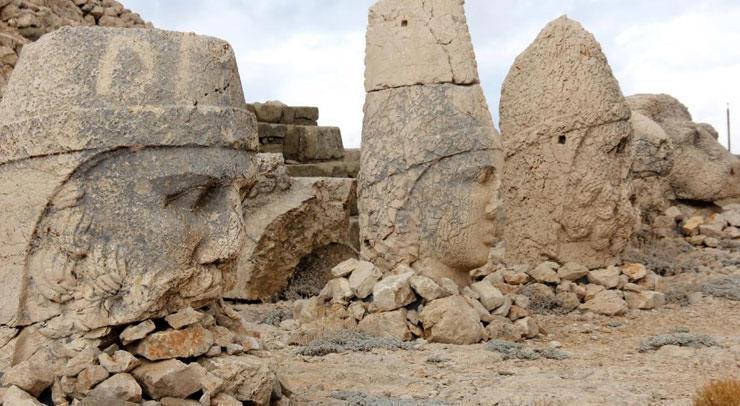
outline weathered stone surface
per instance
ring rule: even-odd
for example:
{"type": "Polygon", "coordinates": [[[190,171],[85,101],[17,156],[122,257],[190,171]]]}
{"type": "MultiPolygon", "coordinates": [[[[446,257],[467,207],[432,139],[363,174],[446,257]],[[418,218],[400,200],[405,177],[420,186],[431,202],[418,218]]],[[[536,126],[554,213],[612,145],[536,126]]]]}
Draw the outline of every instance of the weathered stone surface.
{"type": "Polygon", "coordinates": [[[335,278],[330,280],[322,291],[319,296],[321,298],[330,298],[333,303],[347,303],[349,299],[353,298],[354,294],[349,282],[346,278],[335,278]]]}
{"type": "Polygon", "coordinates": [[[317,249],[333,243],[346,243],[348,239],[350,208],[350,200],[355,188],[353,181],[346,179],[312,178],[287,178],[281,156],[274,154],[259,154],[261,181],[258,185],[265,185],[261,190],[255,189],[243,206],[245,231],[247,236],[241,249],[236,272],[237,279],[234,288],[226,293],[224,297],[254,300],[269,300],[288,286],[295,269],[302,258],[317,249]]]}
{"type": "Polygon", "coordinates": [[[663,191],[662,200],[658,202],[658,208],[665,209],[671,205],[671,200],[682,199],[705,201],[709,202],[740,197],[740,159],[729,152],[718,142],[716,132],[709,124],[694,123],[687,108],[674,97],[664,94],[639,94],[627,97],[626,101],[634,116],[640,117],[644,124],[635,124],[633,119],[634,134],[632,143],[634,149],[640,150],[640,145],[646,145],[644,156],[659,150],[666,157],[657,161],[653,158],[648,166],[654,177],[650,187],[663,191]]]}
{"type": "Polygon", "coordinates": [[[402,1],[382,0],[373,5],[370,9],[367,37],[365,87],[367,92],[403,86],[444,83],[471,84],[479,82],[474,53],[464,13],[463,0],[443,1],[406,0],[402,1]]]}
{"type": "Polygon", "coordinates": [[[687,236],[692,236],[698,234],[700,226],[704,224],[704,217],[700,215],[696,216],[693,216],[684,221],[681,227],[683,234],[687,236]]]}
{"type": "Polygon", "coordinates": [[[169,330],[153,333],[138,343],[135,349],[136,353],[146,358],[151,361],[174,358],[186,358],[201,355],[208,351],[213,343],[213,336],[212,332],[197,324],[180,330],[169,330]]]}
{"type": "Polygon", "coordinates": [[[394,311],[374,313],[369,314],[358,323],[358,329],[374,336],[385,337],[392,337],[407,341],[411,339],[412,335],[407,325],[407,313],[406,309],[402,308],[394,311]]]}
{"type": "Polygon", "coordinates": [[[143,387],[144,391],[153,399],[159,399],[163,397],[179,397],[184,398],[201,389],[201,385],[197,380],[203,377],[203,374],[198,374],[199,371],[178,360],[171,359],[165,361],[157,362],[143,365],[133,370],[132,374],[143,387]]]}
{"type": "Polygon", "coordinates": [[[344,261],[332,268],[331,272],[332,276],[336,278],[341,277],[346,277],[353,273],[359,264],[358,260],[354,258],[351,258],[344,261]]]}
{"type": "Polygon", "coordinates": [[[502,161],[500,142],[478,82],[475,59],[467,28],[462,1],[396,1],[382,0],[371,7],[369,19],[366,54],[366,96],[364,112],[361,165],[358,180],[358,198],[362,256],[384,271],[390,271],[400,264],[410,265],[439,284],[443,276],[465,286],[469,281],[468,271],[485,264],[489,248],[496,240],[495,216],[498,205],[499,166],[502,161]]]}
{"type": "Polygon", "coordinates": [[[409,282],[410,278],[414,275],[413,270],[409,272],[405,272],[399,275],[389,275],[374,285],[373,290],[373,300],[372,304],[375,310],[382,311],[389,311],[394,310],[411,303],[417,298],[412,290],[409,282]]]}
{"type": "Polygon", "coordinates": [[[500,107],[501,127],[506,157],[502,188],[507,211],[505,230],[507,262],[534,264],[551,257],[561,263],[574,261],[590,268],[606,266],[611,259],[620,254],[631,236],[636,218],[629,200],[628,173],[630,166],[630,152],[624,149],[631,132],[629,120],[630,112],[604,55],[595,39],[576,22],[562,16],[547,25],[529,47],[518,56],[503,85],[500,107]]]}
{"type": "Polygon", "coordinates": [[[65,27],[25,47],[0,104],[0,133],[4,134],[0,154],[0,207],[0,233],[6,239],[0,248],[0,276],[4,282],[1,289],[0,324],[24,326],[44,320],[47,328],[60,336],[163,316],[192,303],[202,303],[219,298],[233,277],[230,271],[242,238],[241,208],[232,208],[256,176],[253,152],[257,145],[255,117],[243,108],[244,99],[232,49],[223,41],[195,35],[161,31],[65,27]]]}
{"type": "Polygon", "coordinates": [[[426,305],[419,314],[424,330],[425,337],[432,342],[455,344],[474,344],[485,338],[485,331],[482,325],[478,314],[466,301],[462,296],[456,295],[432,301],[426,305]]]}
{"type": "Polygon", "coordinates": [[[643,264],[635,263],[626,263],[621,266],[621,270],[623,274],[627,275],[630,281],[634,282],[639,280],[645,277],[648,272],[646,268],[643,264]]]}
{"type": "Polygon", "coordinates": [[[65,361],[48,349],[40,349],[27,359],[3,371],[2,382],[2,386],[16,386],[32,395],[37,397],[54,382],[55,374],[62,370],[65,361]]]}
{"type": "Polygon", "coordinates": [[[504,297],[500,290],[494,287],[488,281],[484,280],[471,284],[470,288],[479,295],[479,300],[488,311],[491,311],[501,306],[504,302],[504,297]]]}
{"type": "Polygon", "coordinates": [[[207,371],[221,379],[224,383],[221,389],[225,393],[229,394],[241,401],[252,402],[257,405],[269,405],[270,398],[275,382],[275,377],[263,360],[247,355],[240,356],[224,356],[200,360],[199,362],[207,371]]]}
{"type": "Polygon", "coordinates": [[[527,338],[532,338],[536,337],[539,333],[539,327],[535,320],[531,317],[525,317],[514,322],[515,328],[517,328],[521,331],[523,336],[527,338]]]}
{"type": "Polygon", "coordinates": [[[89,347],[84,349],[67,361],[63,373],[66,376],[76,376],[83,370],[94,363],[100,353],[98,349],[93,347],[89,347]]]}
{"type": "Polygon", "coordinates": [[[204,314],[195,310],[189,306],[185,308],[180,310],[165,317],[165,321],[174,329],[179,329],[196,323],[203,319],[204,314]]]}
{"type": "Polygon", "coordinates": [[[516,285],[522,285],[527,283],[531,279],[527,273],[523,272],[510,271],[506,270],[501,273],[503,279],[507,284],[516,285]]]}
{"type": "Polygon", "coordinates": [[[431,279],[421,275],[414,275],[409,280],[410,285],[417,294],[428,301],[434,300],[442,297],[449,296],[451,293],[444,289],[431,279]]]}
{"type": "Polygon", "coordinates": [[[563,280],[574,281],[582,278],[588,275],[589,269],[582,265],[574,262],[568,262],[563,265],[557,270],[558,277],[563,280]]]}
{"type": "Polygon", "coordinates": [[[371,294],[375,285],[382,276],[382,272],[372,263],[365,261],[359,261],[355,269],[349,279],[349,286],[358,298],[363,299],[371,294]]]}
{"type": "Polygon", "coordinates": [[[556,283],[561,282],[557,272],[559,268],[559,264],[549,261],[545,261],[528,271],[528,273],[532,278],[538,282],[545,283],[556,283]]]}
{"type": "Polygon", "coordinates": [[[665,295],[662,293],[654,291],[647,291],[643,290],[638,292],[626,291],[624,293],[624,298],[630,308],[635,309],[648,310],[657,308],[663,306],[665,303],[665,295]]]}
{"type": "Polygon", "coordinates": [[[141,363],[136,357],[127,351],[117,350],[111,355],[104,353],[99,354],[98,357],[99,364],[105,368],[110,373],[130,372],[133,369],[140,365],[141,363]]]}
{"type": "Polygon", "coordinates": [[[140,323],[126,327],[119,337],[123,344],[125,345],[130,343],[141,339],[145,337],[156,328],[155,323],[151,320],[146,320],[140,323]]]}
{"type": "Polygon", "coordinates": [[[298,126],[289,126],[282,144],[285,159],[302,163],[318,161],[335,160],[344,158],[344,151],[340,129],[336,127],[298,126]]]}
{"type": "Polygon", "coordinates": [[[114,399],[135,402],[140,402],[142,398],[142,389],[136,381],[133,376],[127,373],[119,373],[107,379],[96,386],[93,390],[88,393],[88,397],[96,397],[104,399],[114,399]]]}
{"type": "Polygon", "coordinates": [[[593,298],[580,305],[579,309],[591,311],[595,313],[611,316],[624,314],[628,309],[628,305],[616,290],[604,290],[594,295],[593,298]]]}
{"type": "Polygon", "coordinates": [[[593,284],[601,285],[608,289],[616,288],[619,284],[620,268],[614,266],[610,266],[604,269],[599,269],[590,271],[588,275],[588,281],[593,284]]]}
{"type": "Polygon", "coordinates": [[[77,375],[75,389],[77,393],[85,394],[97,384],[108,378],[110,374],[108,372],[105,368],[99,365],[90,365],[77,375]]]}
{"type": "Polygon", "coordinates": [[[16,386],[11,386],[6,389],[1,399],[4,405],[23,406],[44,406],[42,402],[37,401],[33,396],[26,392],[16,386]]]}

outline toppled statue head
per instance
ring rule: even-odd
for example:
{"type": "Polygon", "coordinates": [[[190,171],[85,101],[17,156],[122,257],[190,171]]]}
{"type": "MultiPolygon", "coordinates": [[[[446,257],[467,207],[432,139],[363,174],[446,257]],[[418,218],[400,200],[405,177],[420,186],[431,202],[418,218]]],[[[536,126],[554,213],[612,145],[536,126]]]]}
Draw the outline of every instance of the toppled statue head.
{"type": "Polygon", "coordinates": [[[39,324],[47,337],[60,337],[164,315],[189,305],[198,306],[216,300],[233,282],[232,267],[243,237],[242,201],[256,180],[255,152],[257,141],[255,117],[244,108],[244,99],[233,53],[228,43],[213,38],[155,30],[87,28],[63,28],[26,47],[0,105],[0,203],[5,209],[0,215],[0,233],[6,242],[0,249],[0,274],[3,280],[0,325],[18,327],[39,324]]]}

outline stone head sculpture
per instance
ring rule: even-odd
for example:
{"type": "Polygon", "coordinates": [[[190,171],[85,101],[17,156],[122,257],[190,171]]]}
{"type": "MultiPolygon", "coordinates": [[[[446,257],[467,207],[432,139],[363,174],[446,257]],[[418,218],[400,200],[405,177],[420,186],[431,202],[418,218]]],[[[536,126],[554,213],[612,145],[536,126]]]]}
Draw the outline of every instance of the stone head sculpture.
{"type": "Polygon", "coordinates": [[[463,1],[425,2],[417,0],[395,1],[378,1],[370,10],[367,39],[365,84],[367,93],[364,112],[362,158],[358,187],[359,197],[362,255],[383,269],[390,270],[399,264],[412,265],[435,279],[446,277],[467,284],[468,271],[486,263],[490,247],[497,241],[496,213],[499,207],[498,188],[503,157],[498,135],[494,127],[478,79],[476,63],[464,14],[463,1]]]}
{"type": "Polygon", "coordinates": [[[87,28],[63,28],[26,47],[0,104],[0,235],[0,274],[3,279],[0,324],[10,326],[43,325],[49,335],[58,337],[163,315],[189,305],[195,306],[218,298],[234,278],[230,271],[243,235],[241,201],[256,179],[255,153],[257,142],[255,117],[244,109],[244,99],[233,53],[228,43],[213,38],[154,30],[87,28]]]}

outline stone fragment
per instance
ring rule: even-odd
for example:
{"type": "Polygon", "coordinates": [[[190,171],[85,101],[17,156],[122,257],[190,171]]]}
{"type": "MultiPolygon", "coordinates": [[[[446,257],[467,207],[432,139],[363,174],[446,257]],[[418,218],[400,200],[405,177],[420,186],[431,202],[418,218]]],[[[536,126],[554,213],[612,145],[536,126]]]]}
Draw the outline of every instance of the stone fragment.
{"type": "Polygon", "coordinates": [[[562,263],[573,261],[590,268],[603,267],[622,252],[632,235],[636,214],[630,203],[628,176],[631,163],[631,153],[625,147],[631,134],[630,111],[599,44],[580,24],[563,16],[549,23],[526,50],[517,57],[503,84],[500,105],[500,126],[506,154],[502,186],[506,216],[505,225],[506,257],[508,263],[524,263],[533,265],[549,258],[555,258],[562,263]]]}
{"type": "Polygon", "coordinates": [[[495,288],[487,281],[484,280],[479,282],[474,283],[470,286],[472,290],[479,294],[480,298],[480,302],[484,305],[487,310],[491,311],[501,306],[505,302],[504,296],[499,289],[495,288]]]}
{"type": "Polygon", "coordinates": [[[508,318],[513,321],[529,316],[530,314],[529,310],[525,307],[518,305],[512,305],[510,309],[508,314],[508,318]]]}
{"type": "Polygon", "coordinates": [[[545,261],[534,268],[528,271],[528,273],[532,278],[538,282],[545,283],[558,283],[560,280],[557,271],[559,269],[559,265],[557,263],[549,261],[545,261]]]}
{"type": "Polygon", "coordinates": [[[98,363],[105,368],[109,373],[113,374],[123,372],[129,372],[141,364],[141,362],[133,355],[126,351],[118,350],[112,355],[102,353],[98,355],[98,363]]]}
{"type": "Polygon", "coordinates": [[[88,394],[89,397],[95,397],[103,399],[114,399],[135,402],[140,402],[142,399],[142,389],[133,377],[133,376],[127,373],[119,373],[107,379],[99,384],[92,390],[88,394]]]}
{"type": "Polygon", "coordinates": [[[463,297],[468,304],[477,312],[480,320],[484,322],[488,322],[492,320],[492,316],[490,312],[481,304],[479,300],[463,295],[463,297]]]}
{"type": "Polygon", "coordinates": [[[143,365],[133,370],[132,374],[142,386],[147,395],[154,399],[160,399],[164,397],[169,397],[184,398],[202,389],[202,383],[200,382],[205,380],[206,376],[205,370],[198,364],[186,364],[178,360],[172,359],[143,365]]]}
{"type": "Polygon", "coordinates": [[[575,281],[584,277],[588,275],[589,271],[586,267],[580,264],[573,262],[567,262],[562,266],[558,269],[557,273],[559,278],[564,280],[571,281],[575,281]]]}
{"type": "Polygon", "coordinates": [[[344,149],[342,141],[341,130],[337,127],[309,126],[301,126],[289,126],[288,130],[283,141],[283,154],[285,159],[302,163],[307,163],[316,161],[337,160],[344,158],[344,149]]]}
{"type": "Polygon", "coordinates": [[[330,298],[333,303],[347,303],[354,295],[353,291],[348,280],[345,278],[334,278],[329,281],[321,292],[318,298],[323,299],[330,298]]]}
{"type": "Polygon", "coordinates": [[[572,311],[578,308],[581,303],[576,293],[570,292],[560,292],[556,294],[556,300],[559,306],[563,311],[568,312],[572,311]]]}
{"type": "Polygon", "coordinates": [[[126,327],[119,337],[124,345],[126,345],[130,343],[141,339],[147,336],[151,332],[155,330],[156,326],[152,320],[147,320],[137,324],[126,327]]]}
{"type": "Polygon", "coordinates": [[[223,381],[222,392],[227,393],[239,400],[245,402],[251,402],[257,405],[269,405],[270,398],[277,380],[264,361],[249,355],[223,356],[198,360],[200,364],[209,372],[223,381]]]}
{"type": "Polygon", "coordinates": [[[489,339],[497,339],[513,341],[517,341],[521,340],[523,333],[522,329],[515,327],[514,323],[505,317],[498,316],[494,316],[492,321],[486,326],[486,331],[489,339]]]}
{"type": "Polygon", "coordinates": [[[90,365],[77,375],[75,390],[79,393],[85,394],[97,384],[109,377],[108,371],[103,367],[99,365],[90,365]]]}
{"type": "Polygon", "coordinates": [[[376,310],[383,311],[389,311],[394,310],[411,303],[417,299],[411,288],[408,280],[415,274],[412,272],[406,272],[399,275],[391,275],[387,276],[373,286],[373,306],[376,310]]]}
{"type": "Polygon", "coordinates": [[[608,268],[604,269],[591,270],[588,275],[588,280],[590,283],[597,284],[603,286],[608,289],[613,289],[619,284],[620,268],[613,266],[609,266],[608,268]]]}
{"type": "Polygon", "coordinates": [[[704,244],[708,247],[715,248],[719,246],[721,244],[720,243],[719,239],[711,237],[707,237],[704,241],[704,244]]]}
{"type": "Polygon", "coordinates": [[[28,393],[24,391],[16,386],[12,385],[6,389],[2,397],[3,404],[10,406],[44,406],[44,404],[40,402],[35,398],[28,393]]]}
{"type": "Polygon", "coordinates": [[[353,273],[349,278],[349,284],[352,291],[359,299],[364,299],[371,294],[375,285],[382,276],[382,272],[370,262],[364,261],[359,261],[353,273]]]}
{"type": "Polygon", "coordinates": [[[498,316],[507,316],[513,304],[513,300],[510,296],[506,296],[505,295],[503,304],[496,309],[493,313],[493,315],[498,316]]]}
{"type": "Polygon", "coordinates": [[[41,349],[28,359],[10,367],[5,369],[2,376],[2,386],[16,386],[20,389],[37,397],[54,383],[55,377],[55,371],[63,369],[64,363],[58,359],[48,349],[41,349]]]}
{"type": "Polygon", "coordinates": [[[439,298],[448,296],[451,294],[448,289],[443,288],[431,279],[421,275],[414,275],[408,280],[412,288],[416,293],[427,301],[431,301],[439,298]]]}
{"type": "Polygon", "coordinates": [[[682,224],[681,229],[684,235],[689,236],[693,236],[699,234],[699,227],[704,224],[704,217],[699,215],[700,216],[693,216],[689,218],[682,224]]]}
{"type": "Polygon", "coordinates": [[[350,258],[340,263],[332,268],[331,272],[332,276],[336,278],[341,277],[346,277],[354,272],[359,264],[358,260],[354,258],[350,258]]]}
{"type": "Polygon", "coordinates": [[[225,393],[220,393],[211,398],[211,406],[241,406],[244,404],[232,396],[225,393]]]}
{"type": "Polygon", "coordinates": [[[593,298],[582,304],[578,307],[582,310],[592,311],[592,312],[609,316],[621,315],[627,312],[628,308],[628,304],[624,300],[617,291],[611,290],[605,290],[596,294],[593,298]]]}
{"type": "Polygon", "coordinates": [[[681,211],[678,207],[674,206],[671,206],[664,210],[665,217],[666,216],[674,220],[679,218],[683,216],[682,212],[681,211]]]}
{"type": "Polygon", "coordinates": [[[228,355],[232,355],[239,354],[245,351],[243,346],[239,344],[231,343],[226,346],[226,352],[228,355]]]}
{"type": "Polygon", "coordinates": [[[587,301],[592,299],[599,293],[607,289],[604,286],[596,284],[587,284],[585,287],[585,293],[583,299],[587,301]]]}
{"type": "Polygon", "coordinates": [[[204,314],[189,306],[175,313],[169,315],[165,317],[165,321],[173,328],[177,330],[178,329],[197,323],[203,319],[204,314]]]}
{"type": "Polygon", "coordinates": [[[461,292],[463,296],[476,300],[480,299],[480,294],[473,290],[468,286],[464,286],[466,287],[463,287],[462,292],[461,292]]]}
{"type": "MultiPolygon", "coordinates": [[[[242,205],[244,215],[244,226],[247,237],[242,244],[236,270],[235,286],[223,295],[227,298],[254,300],[271,300],[289,286],[293,277],[298,275],[296,269],[302,259],[332,244],[346,245],[348,241],[350,210],[350,202],[355,192],[354,180],[334,178],[287,178],[282,156],[278,154],[259,154],[257,158],[260,172],[259,183],[242,205]]],[[[329,276],[317,275],[313,278],[324,277],[325,281],[319,287],[329,280],[329,276]]],[[[345,256],[340,260],[349,258],[345,256]]]]}
{"type": "Polygon", "coordinates": [[[403,308],[395,311],[374,313],[369,314],[360,321],[358,325],[358,329],[374,336],[383,337],[393,337],[405,341],[411,340],[412,336],[407,324],[407,310],[403,308]]]}
{"type": "Polygon", "coordinates": [[[448,278],[442,278],[439,280],[439,284],[446,292],[446,296],[456,295],[460,293],[460,290],[458,285],[452,280],[448,278]]]}
{"type": "Polygon", "coordinates": [[[515,327],[519,329],[524,337],[529,338],[535,338],[539,333],[539,327],[536,321],[531,317],[525,317],[514,322],[515,327]]]}
{"type": "Polygon", "coordinates": [[[506,283],[514,285],[523,285],[527,283],[530,278],[528,274],[524,272],[504,271],[503,270],[502,275],[503,279],[506,283]]]}
{"type": "Polygon", "coordinates": [[[665,295],[662,293],[654,291],[648,291],[644,290],[635,292],[631,291],[624,291],[624,298],[630,309],[636,309],[647,310],[659,308],[665,304],[665,295]]]}
{"type": "Polygon", "coordinates": [[[101,351],[94,347],[87,347],[67,361],[63,373],[66,376],[77,376],[80,372],[94,363],[101,351]]]}
{"type": "Polygon", "coordinates": [[[475,344],[484,338],[485,332],[477,312],[469,306],[463,297],[458,295],[435,300],[426,305],[419,315],[423,326],[425,337],[431,342],[436,342],[454,344],[475,344]]]}
{"type": "Polygon", "coordinates": [[[635,263],[626,263],[621,266],[621,270],[623,274],[627,276],[631,282],[637,281],[645,277],[648,273],[647,269],[643,264],[635,263]]]}
{"type": "Polygon", "coordinates": [[[353,317],[358,321],[362,320],[366,313],[366,306],[363,302],[359,302],[355,301],[356,302],[352,302],[348,307],[348,310],[353,317]]]}
{"type": "Polygon", "coordinates": [[[720,239],[725,238],[727,234],[723,231],[724,225],[722,224],[706,224],[699,226],[699,233],[708,237],[720,239]]]}
{"type": "Polygon", "coordinates": [[[214,344],[219,346],[224,347],[229,344],[234,342],[235,338],[235,334],[230,330],[222,326],[213,326],[208,329],[212,332],[213,340],[214,344]]]}
{"type": "Polygon", "coordinates": [[[208,330],[197,324],[178,330],[168,330],[154,333],[148,336],[137,344],[135,348],[135,352],[151,361],[174,358],[185,358],[198,356],[203,354],[208,351],[213,343],[213,334],[208,330]]]}

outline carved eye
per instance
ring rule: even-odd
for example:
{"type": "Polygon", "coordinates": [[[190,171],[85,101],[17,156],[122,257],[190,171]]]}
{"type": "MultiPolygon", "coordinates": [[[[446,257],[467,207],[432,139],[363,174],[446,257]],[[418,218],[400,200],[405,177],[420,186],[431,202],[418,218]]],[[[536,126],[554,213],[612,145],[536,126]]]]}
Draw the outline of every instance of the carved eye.
{"type": "Polygon", "coordinates": [[[168,195],[165,200],[165,207],[174,206],[187,210],[193,211],[202,206],[210,194],[215,188],[211,185],[201,185],[193,187],[168,195]]]}

